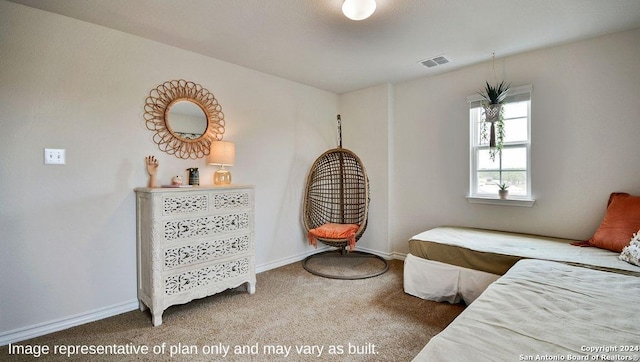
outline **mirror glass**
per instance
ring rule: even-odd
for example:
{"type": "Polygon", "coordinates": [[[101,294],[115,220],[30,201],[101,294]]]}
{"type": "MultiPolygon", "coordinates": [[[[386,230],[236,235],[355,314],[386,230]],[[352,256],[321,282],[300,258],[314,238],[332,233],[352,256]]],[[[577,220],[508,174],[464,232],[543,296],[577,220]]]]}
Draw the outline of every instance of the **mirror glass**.
{"type": "Polygon", "coordinates": [[[196,139],[201,137],[204,133],[207,127],[207,117],[203,110],[196,104],[187,100],[178,100],[171,104],[167,114],[166,122],[176,137],[184,139],[196,139]]]}

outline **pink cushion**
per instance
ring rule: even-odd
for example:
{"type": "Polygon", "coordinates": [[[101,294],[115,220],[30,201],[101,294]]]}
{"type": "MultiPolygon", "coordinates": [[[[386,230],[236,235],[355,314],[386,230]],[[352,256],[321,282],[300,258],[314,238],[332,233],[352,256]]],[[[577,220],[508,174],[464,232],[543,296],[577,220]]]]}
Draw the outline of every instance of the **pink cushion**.
{"type": "Polygon", "coordinates": [[[356,224],[344,224],[328,223],[316,228],[309,230],[308,237],[310,245],[317,246],[317,238],[334,239],[349,239],[349,250],[353,250],[356,244],[355,235],[360,226],[356,224]]]}

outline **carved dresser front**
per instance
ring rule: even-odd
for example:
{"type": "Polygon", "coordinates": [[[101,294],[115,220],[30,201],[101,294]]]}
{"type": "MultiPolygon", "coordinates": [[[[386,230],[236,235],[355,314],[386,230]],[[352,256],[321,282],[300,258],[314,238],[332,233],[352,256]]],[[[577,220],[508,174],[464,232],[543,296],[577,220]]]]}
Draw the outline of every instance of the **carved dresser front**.
{"type": "Polygon", "coordinates": [[[246,283],[247,291],[251,294],[255,293],[254,208],[254,186],[231,185],[222,187],[167,188],[135,188],[137,213],[137,254],[138,298],[141,310],[150,309],[154,326],[162,325],[162,314],[171,305],[186,303],[194,299],[205,297],[246,283]]]}

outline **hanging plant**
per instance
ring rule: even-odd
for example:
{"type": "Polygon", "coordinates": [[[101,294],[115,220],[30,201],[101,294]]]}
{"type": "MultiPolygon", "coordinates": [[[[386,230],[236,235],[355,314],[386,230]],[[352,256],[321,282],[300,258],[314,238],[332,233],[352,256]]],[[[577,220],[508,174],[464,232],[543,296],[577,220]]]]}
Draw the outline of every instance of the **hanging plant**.
{"type": "Polygon", "coordinates": [[[502,105],[482,105],[485,109],[485,119],[481,125],[481,137],[482,141],[489,141],[489,153],[491,161],[495,161],[495,156],[503,149],[503,142],[505,134],[504,125],[503,109],[502,105]],[[494,114],[493,116],[487,116],[487,113],[494,114]],[[487,128],[491,128],[488,131],[487,128]]]}
{"type": "Polygon", "coordinates": [[[483,105],[485,117],[482,127],[481,134],[483,140],[487,140],[487,122],[490,126],[490,131],[488,137],[490,149],[490,157],[493,162],[495,159],[495,155],[502,150],[505,132],[504,131],[503,104],[510,86],[510,84],[506,84],[502,81],[494,87],[487,82],[483,93],[479,93],[485,100],[482,105],[483,105]]]}

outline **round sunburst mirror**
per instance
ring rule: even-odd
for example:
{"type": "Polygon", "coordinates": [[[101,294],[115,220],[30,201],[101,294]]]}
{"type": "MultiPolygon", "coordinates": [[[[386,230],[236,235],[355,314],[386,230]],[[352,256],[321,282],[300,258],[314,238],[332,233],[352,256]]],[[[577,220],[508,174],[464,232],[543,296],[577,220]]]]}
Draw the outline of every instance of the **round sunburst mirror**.
{"type": "Polygon", "coordinates": [[[212,142],[222,140],[225,128],[224,115],[220,105],[212,93],[200,85],[190,81],[180,80],[174,80],[163,83],[152,90],[146,100],[144,117],[148,129],[155,132],[152,139],[162,151],[183,159],[197,159],[207,156],[212,142]]]}

